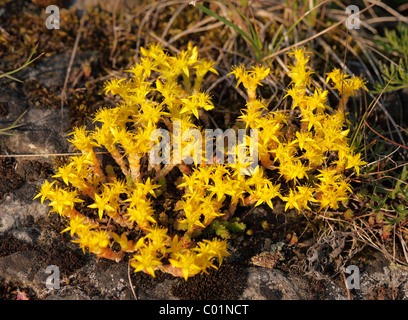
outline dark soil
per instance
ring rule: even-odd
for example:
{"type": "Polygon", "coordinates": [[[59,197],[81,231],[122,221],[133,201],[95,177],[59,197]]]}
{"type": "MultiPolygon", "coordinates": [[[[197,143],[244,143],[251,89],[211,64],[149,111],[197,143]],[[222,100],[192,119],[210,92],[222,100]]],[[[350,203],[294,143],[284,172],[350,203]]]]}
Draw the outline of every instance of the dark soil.
{"type": "Polygon", "coordinates": [[[4,279],[0,278],[0,300],[38,300],[36,293],[30,288],[24,287],[18,283],[6,282],[5,283],[4,279]]]}
{"type": "MultiPolygon", "coordinates": [[[[37,299],[35,292],[29,288],[23,288],[21,284],[9,282],[5,282],[3,278],[0,278],[0,300],[17,300],[18,290],[25,293],[29,300],[33,300],[37,299]]],[[[20,241],[11,235],[8,234],[0,238],[0,257],[7,256],[18,251],[33,250],[32,246],[24,242],[20,241]]]]}
{"type": "Polygon", "coordinates": [[[5,195],[10,192],[16,190],[24,184],[24,178],[15,172],[15,165],[16,161],[12,160],[9,158],[2,158],[0,161],[0,179],[2,183],[0,185],[0,200],[2,200],[5,195]]]}
{"type": "MultiPolygon", "coordinates": [[[[156,278],[142,272],[136,273],[131,272],[131,280],[134,287],[149,290],[166,280],[174,280],[170,291],[175,297],[188,300],[233,300],[238,298],[243,291],[247,278],[246,269],[249,265],[251,257],[265,250],[265,240],[269,239],[274,243],[282,241],[286,244],[282,250],[284,259],[276,263],[275,268],[301,276],[304,275],[304,262],[307,257],[307,246],[300,244],[290,245],[290,240],[285,237],[294,222],[287,218],[281,219],[284,215],[277,215],[270,212],[268,208],[260,209],[247,215],[243,212],[240,216],[250,229],[255,231],[253,235],[244,234],[240,235],[234,235],[230,240],[231,247],[239,249],[239,257],[235,262],[225,263],[217,270],[210,268],[207,274],[200,274],[187,280],[181,279],[175,279],[170,275],[160,272],[156,272],[156,278]],[[263,221],[268,221],[268,228],[264,229],[261,225],[263,221]]],[[[32,245],[17,239],[12,235],[7,233],[0,238],[0,257],[4,257],[20,251],[34,251],[41,265],[45,268],[50,265],[58,265],[62,276],[66,278],[85,265],[89,258],[89,254],[84,254],[80,249],[70,245],[70,236],[66,233],[62,234],[47,246],[32,245]]],[[[9,173],[19,177],[22,182],[29,181],[34,181],[40,177],[44,178],[52,169],[49,164],[45,164],[35,161],[23,161],[23,167],[12,161],[3,161],[9,173]]],[[[23,292],[29,300],[38,299],[32,289],[23,287],[18,283],[5,282],[3,278],[0,282],[0,300],[17,300],[17,294],[23,292]]],[[[101,296],[100,288],[96,288],[89,283],[88,275],[81,273],[70,281],[70,285],[78,287],[90,297],[98,298],[108,298],[101,296]]],[[[43,227],[59,234],[65,227],[63,222],[57,214],[51,214],[38,223],[43,227]]],[[[395,288],[379,287],[372,291],[370,298],[376,300],[380,300],[393,298],[398,299],[402,294],[395,288]]],[[[308,277],[311,292],[317,300],[325,297],[326,291],[323,280],[318,280],[308,277]]],[[[108,260],[98,260],[101,272],[116,263],[108,260]]],[[[343,288],[345,282],[338,275],[334,280],[343,288]]],[[[119,263],[126,266],[129,260],[125,259],[119,263]]],[[[363,268],[366,263],[359,264],[363,268]]],[[[114,295],[108,299],[115,299],[114,295]]],[[[279,295],[273,298],[279,299],[279,295]]]]}
{"type": "Polygon", "coordinates": [[[38,181],[42,179],[49,178],[53,171],[50,164],[42,162],[29,160],[17,160],[13,158],[0,158],[0,200],[2,200],[5,195],[18,189],[26,182],[31,182],[38,181]]]}
{"type": "MultiPolygon", "coordinates": [[[[217,270],[212,268],[205,274],[198,275],[185,281],[160,272],[153,278],[148,274],[131,272],[131,280],[134,288],[150,289],[167,280],[174,280],[171,290],[172,294],[180,299],[197,300],[234,300],[240,296],[246,283],[247,277],[246,269],[250,264],[251,257],[265,250],[266,240],[272,243],[283,242],[285,246],[282,252],[284,259],[276,262],[275,268],[303,276],[307,254],[310,243],[305,240],[313,236],[313,228],[320,228],[311,224],[306,227],[303,217],[290,213],[283,214],[282,204],[276,204],[274,211],[264,205],[248,212],[248,208],[238,208],[236,214],[246,225],[249,232],[235,235],[229,239],[231,248],[238,251],[237,258],[230,263],[225,263],[217,270]]],[[[110,45],[113,41],[111,32],[105,32],[110,21],[105,19],[108,15],[96,12],[90,12],[90,20],[96,20],[87,24],[85,40],[80,44],[78,54],[95,50],[96,45],[103,49],[100,56],[92,55],[81,65],[72,71],[70,82],[76,81],[77,86],[69,89],[66,104],[70,112],[72,126],[86,123],[98,107],[112,101],[102,95],[99,86],[106,75],[102,70],[107,71],[111,66],[110,45]]],[[[57,55],[71,50],[77,33],[78,18],[72,12],[66,17],[69,27],[63,34],[44,30],[43,23],[32,23],[30,18],[39,17],[42,11],[27,0],[5,1],[10,14],[0,17],[0,24],[11,26],[9,31],[11,35],[8,46],[0,45],[0,70],[10,70],[24,62],[32,46],[13,34],[22,27],[28,30],[32,39],[39,38],[41,48],[47,51],[47,56],[57,55]],[[20,15],[22,6],[26,8],[24,14],[20,15]]],[[[33,245],[17,239],[11,233],[0,237],[0,257],[4,257],[20,251],[36,251],[41,266],[58,265],[62,277],[68,277],[85,265],[89,257],[76,246],[71,246],[69,234],[59,232],[66,227],[58,216],[51,215],[40,222],[42,227],[56,232],[59,236],[56,240],[46,245],[33,245]]],[[[33,160],[19,160],[11,158],[0,158],[0,202],[8,194],[18,189],[26,183],[38,181],[51,177],[54,168],[50,163],[33,160]]],[[[56,109],[60,107],[61,86],[49,87],[32,79],[24,81],[21,89],[27,100],[30,109],[56,109]]],[[[31,300],[38,299],[34,291],[19,284],[7,282],[0,277],[0,300],[16,300],[25,296],[31,300]]],[[[70,285],[78,287],[90,297],[101,297],[100,289],[91,285],[87,274],[81,274],[71,280],[70,285]]],[[[370,299],[376,300],[399,299],[404,295],[399,289],[382,286],[376,288],[371,292],[370,299]]],[[[123,69],[131,59],[135,45],[134,39],[121,44],[120,53],[126,52],[126,56],[121,54],[116,62],[117,70],[123,69]]],[[[318,299],[324,298],[326,293],[324,281],[308,277],[311,293],[318,299]]],[[[176,167],[166,178],[168,194],[180,196],[180,192],[175,186],[174,181],[181,175],[176,167]]],[[[229,113],[210,113],[221,128],[230,125],[229,113]]],[[[173,209],[175,202],[164,193],[156,205],[169,211],[173,209]]],[[[229,102],[222,105],[243,105],[242,101],[235,103],[230,102],[241,99],[234,90],[228,98],[229,102]]],[[[8,102],[0,102],[0,120],[10,112],[8,102]]],[[[98,263],[102,272],[116,262],[99,259],[98,263]]],[[[224,88],[221,83],[215,90],[219,105],[224,96],[224,88]]],[[[329,278],[334,272],[334,261],[330,261],[325,271],[329,278]]],[[[335,282],[346,291],[343,278],[338,273],[334,278],[335,282]]],[[[0,146],[1,154],[7,153],[7,146],[0,146]]],[[[127,267],[127,258],[120,262],[127,267]]],[[[401,250],[397,251],[397,257],[402,256],[401,250]]],[[[359,262],[362,268],[368,263],[359,262]]],[[[35,68],[38,61],[29,67],[35,68]]]]}
{"type": "Polygon", "coordinates": [[[177,279],[172,288],[172,294],[182,299],[189,300],[233,300],[238,298],[242,292],[246,283],[247,275],[245,269],[237,264],[224,264],[217,270],[211,268],[207,274],[200,274],[185,281],[184,279],[177,279]]]}
{"type": "Polygon", "coordinates": [[[370,300],[401,300],[403,293],[398,289],[400,288],[390,288],[386,286],[381,286],[376,288],[372,291],[370,296],[370,300]]]}
{"type": "MultiPolygon", "coordinates": [[[[87,257],[79,250],[68,249],[66,245],[68,241],[62,237],[51,245],[46,247],[29,244],[16,238],[12,235],[8,233],[1,237],[0,238],[0,257],[4,257],[20,251],[32,251],[37,253],[36,257],[41,266],[45,269],[48,265],[57,265],[60,270],[60,275],[63,277],[67,277],[85,264],[87,257]]],[[[0,281],[0,300],[16,300],[16,289],[24,290],[22,289],[20,284],[0,281]]],[[[23,288],[30,300],[35,299],[36,296],[33,290],[27,288],[23,288]]]]}
{"type": "Polygon", "coordinates": [[[5,234],[4,236],[0,237],[0,257],[4,257],[19,251],[32,251],[35,249],[34,246],[20,240],[16,239],[13,235],[9,234],[5,234]]]}

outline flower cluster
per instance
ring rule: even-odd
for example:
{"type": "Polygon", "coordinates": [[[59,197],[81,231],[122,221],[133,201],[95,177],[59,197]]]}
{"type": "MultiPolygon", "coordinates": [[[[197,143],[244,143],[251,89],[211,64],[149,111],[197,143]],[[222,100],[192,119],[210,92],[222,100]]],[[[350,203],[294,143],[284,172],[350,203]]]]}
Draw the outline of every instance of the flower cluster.
{"type": "MultiPolygon", "coordinates": [[[[308,66],[308,57],[302,48],[293,52],[296,61],[288,73],[292,80],[287,91],[287,97],[291,97],[296,116],[292,119],[283,112],[268,112],[264,101],[257,98],[256,89],[270,72],[266,67],[253,67],[248,71],[242,66],[234,67],[231,72],[246,89],[249,99],[239,118],[246,128],[258,131],[256,167],[250,167],[248,163],[227,162],[228,154],[215,163],[202,160],[194,151],[206,149],[196,143],[205,137],[204,129],[197,125],[201,112],[214,108],[209,94],[200,90],[205,76],[210,72],[217,74],[213,62],[198,58],[197,48],[190,45],[178,55],[170,56],[159,44],[140,49],[143,55],[140,62],[128,70],[130,78],[106,81],[105,92],[121,97],[121,102],[113,108],[102,108],[94,117],[95,129],[88,131],[83,127],[73,129],[69,141],[82,155],[70,157],[69,162],[58,169],[53,182],[46,181],[35,198],[41,197],[41,203],[48,199],[51,212],[56,212],[67,221],[66,230],[81,248],[102,257],[119,261],[128,253],[132,255],[131,264],[135,271],[143,271],[154,276],[156,271],[160,270],[186,279],[210,268],[217,268],[228,255],[226,239],[202,239],[202,231],[218,222],[229,221],[239,204],[243,206],[267,204],[270,208],[279,198],[286,203],[286,209],[309,210],[316,204],[323,208],[337,209],[341,201],[347,199],[351,188],[344,174],[346,169],[354,168],[357,172],[363,163],[361,156],[349,147],[345,125],[345,115],[342,110],[332,111],[327,104],[328,92],[317,89],[310,95],[312,70],[308,66]],[[193,163],[170,162],[154,163],[149,156],[151,152],[164,138],[154,134],[165,127],[170,133],[167,149],[175,158],[184,160],[192,155],[193,163]],[[179,136],[194,128],[200,135],[187,140],[179,136]],[[241,174],[244,167],[250,174],[241,174]],[[174,130],[176,123],[181,132],[174,130]],[[175,188],[168,185],[175,182],[175,188]]],[[[327,76],[337,90],[347,98],[365,85],[359,77],[348,78],[335,70],[327,76]]],[[[232,153],[253,154],[245,146],[239,145],[232,153]]],[[[244,134],[244,143],[251,138],[244,134]]]]}
{"type": "MultiPolygon", "coordinates": [[[[345,175],[345,170],[353,168],[359,175],[359,167],[366,163],[361,160],[361,155],[351,148],[349,144],[345,113],[343,108],[333,109],[329,107],[327,101],[328,91],[317,88],[312,88],[311,83],[313,71],[308,65],[309,58],[304,49],[298,49],[290,54],[294,56],[295,64],[289,67],[288,74],[292,80],[287,89],[287,97],[292,98],[292,107],[296,116],[291,118],[282,112],[267,112],[264,101],[257,99],[249,101],[240,118],[249,127],[258,130],[259,159],[262,166],[276,176],[277,180],[283,180],[282,187],[271,186],[262,188],[262,192],[271,194],[278,197],[286,203],[285,209],[310,210],[310,204],[319,204],[321,209],[325,208],[338,209],[340,201],[347,200],[351,187],[349,182],[345,175]]],[[[343,103],[361,88],[366,89],[364,82],[361,78],[342,74],[338,68],[327,74],[327,80],[334,83],[333,88],[339,91],[343,103]]],[[[239,79],[254,72],[247,72],[241,68],[239,73],[233,72],[239,79]]],[[[265,178],[265,174],[260,176],[265,178]]]]}
{"type": "MultiPolygon", "coordinates": [[[[195,206],[199,198],[194,198],[193,203],[186,197],[179,206],[179,210],[185,210],[183,216],[178,219],[179,228],[165,228],[159,222],[159,217],[165,216],[166,212],[157,213],[153,200],[164,187],[160,183],[175,165],[171,163],[165,165],[149,164],[147,170],[142,170],[142,162],[148,158],[148,153],[154,144],[151,138],[154,130],[164,125],[170,130],[174,121],[179,121],[183,131],[197,127],[193,120],[199,117],[199,109],[210,110],[213,106],[209,95],[200,91],[202,81],[208,72],[216,73],[213,62],[198,58],[197,47],[190,46],[179,55],[173,57],[167,54],[160,45],[150,45],[148,49],[141,48],[143,56],[140,62],[127,71],[132,75],[129,79],[111,80],[105,84],[105,92],[120,96],[123,101],[114,108],[104,108],[98,111],[94,119],[96,126],[95,131],[88,131],[83,127],[75,128],[69,140],[74,147],[81,152],[80,156],[71,157],[68,164],[60,167],[54,176],[61,182],[45,182],[36,198],[41,196],[41,202],[47,199],[52,210],[67,219],[67,227],[64,231],[68,231],[81,248],[102,257],[119,261],[128,253],[134,254],[130,264],[138,271],[145,271],[153,276],[159,270],[187,278],[212,267],[216,258],[220,264],[227,255],[227,243],[218,239],[195,241],[191,239],[192,229],[207,226],[214,218],[220,216],[210,197],[203,199],[204,221],[200,222],[200,216],[192,218],[188,207],[195,206]],[[104,163],[103,157],[99,156],[97,150],[110,156],[114,162],[104,163]],[[178,230],[186,230],[185,235],[179,234],[178,230]]],[[[187,166],[181,165],[180,170],[190,171],[187,166]]]]}

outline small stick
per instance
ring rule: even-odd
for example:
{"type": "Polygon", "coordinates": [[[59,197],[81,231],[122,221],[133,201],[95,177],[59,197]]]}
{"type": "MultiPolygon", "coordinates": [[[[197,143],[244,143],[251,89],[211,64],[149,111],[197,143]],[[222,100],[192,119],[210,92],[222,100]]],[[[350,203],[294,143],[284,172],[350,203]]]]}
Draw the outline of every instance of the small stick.
{"type": "Polygon", "coordinates": [[[75,41],[73,49],[71,55],[65,79],[63,88],[61,94],[61,120],[63,117],[64,103],[67,97],[66,93],[69,77],[75,57],[81,35],[81,34],[84,24],[86,16],[86,10],[82,13],[82,17],[80,21],[80,25],[78,31],[75,41]]]}
{"type": "Polygon", "coordinates": [[[341,272],[344,280],[346,289],[347,291],[347,296],[348,300],[352,300],[351,298],[350,291],[347,285],[347,280],[343,271],[341,272]]]}
{"type": "Polygon", "coordinates": [[[112,60],[113,68],[115,64],[113,56],[117,46],[118,40],[117,30],[116,21],[116,14],[121,0],[116,0],[115,2],[113,11],[112,16],[112,24],[113,34],[114,38],[112,48],[110,54],[110,60],[112,60]]]}
{"type": "Polygon", "coordinates": [[[138,300],[136,293],[135,293],[131,279],[130,270],[130,260],[128,263],[128,278],[129,282],[133,295],[136,301],[137,300],[138,300]]]}

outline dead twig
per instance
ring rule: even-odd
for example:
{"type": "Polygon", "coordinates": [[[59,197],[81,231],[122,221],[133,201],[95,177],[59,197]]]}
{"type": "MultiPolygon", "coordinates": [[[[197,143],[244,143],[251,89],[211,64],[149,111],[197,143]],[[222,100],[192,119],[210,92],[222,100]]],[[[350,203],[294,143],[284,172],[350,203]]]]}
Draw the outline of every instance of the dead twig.
{"type": "MultiPolygon", "coordinates": [[[[337,27],[343,23],[349,18],[347,17],[329,27],[324,30],[304,40],[297,42],[296,43],[278,51],[273,53],[273,54],[266,56],[261,59],[261,61],[265,61],[286,52],[291,50],[302,45],[311,41],[314,39],[319,37],[333,29],[337,27]]],[[[382,1],[376,1],[369,6],[360,11],[360,14],[368,10],[372,7],[382,1]]]]}
{"type": "Polygon", "coordinates": [[[80,26],[79,26],[74,45],[71,55],[65,79],[63,88],[61,94],[61,120],[63,117],[64,103],[67,97],[66,90],[67,92],[67,87],[72,67],[75,57],[78,48],[79,42],[87,14],[87,10],[84,10],[80,21],[80,26]]]}
{"type": "Polygon", "coordinates": [[[350,291],[347,284],[347,281],[344,271],[340,272],[342,273],[343,278],[347,292],[347,296],[348,300],[352,300],[351,297],[350,291]]]}
{"type": "Polygon", "coordinates": [[[131,280],[130,269],[130,260],[128,263],[128,278],[131,290],[132,290],[132,293],[136,301],[137,300],[138,300],[136,293],[135,293],[133,285],[131,280]]]}
{"type": "Polygon", "coordinates": [[[121,1],[122,0],[116,0],[114,6],[112,16],[112,20],[113,38],[114,36],[112,47],[110,54],[110,59],[112,62],[112,66],[114,69],[115,65],[115,62],[113,56],[115,52],[117,46],[118,40],[117,28],[116,23],[116,16],[117,10],[121,1]]]}

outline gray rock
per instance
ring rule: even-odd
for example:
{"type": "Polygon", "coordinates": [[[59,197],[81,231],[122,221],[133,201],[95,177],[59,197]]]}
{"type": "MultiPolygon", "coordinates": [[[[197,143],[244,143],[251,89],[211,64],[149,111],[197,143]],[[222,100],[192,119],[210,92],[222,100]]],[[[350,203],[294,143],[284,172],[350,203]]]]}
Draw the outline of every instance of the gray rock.
{"type": "MultiPolygon", "coordinates": [[[[5,87],[0,87],[0,101],[7,109],[7,115],[1,118],[1,127],[7,128],[26,111],[27,111],[19,122],[20,127],[6,132],[14,135],[0,135],[0,146],[6,149],[10,154],[39,155],[38,160],[43,161],[52,161],[52,156],[43,156],[48,154],[67,152],[69,147],[69,143],[66,139],[67,135],[65,131],[67,127],[69,119],[66,108],[62,114],[60,110],[50,109],[38,109],[28,108],[27,102],[23,94],[15,90],[5,87]]],[[[29,159],[37,159],[32,157],[29,159]]]]}
{"type": "MultiPolygon", "coordinates": [[[[18,73],[17,74],[20,79],[29,80],[34,80],[40,84],[48,88],[54,87],[63,88],[67,71],[71,57],[71,52],[66,52],[61,54],[57,54],[50,57],[41,58],[34,68],[27,68],[18,73]]],[[[97,60],[97,52],[83,52],[79,51],[76,52],[74,61],[72,65],[72,71],[76,68],[80,68],[85,61],[93,60],[97,60]]]]}
{"type": "Polygon", "coordinates": [[[30,109],[20,122],[23,126],[10,132],[14,134],[13,136],[0,136],[0,144],[6,146],[11,154],[20,154],[32,156],[33,155],[38,155],[38,157],[30,157],[30,159],[36,159],[42,161],[52,161],[52,154],[59,153],[68,152],[69,144],[67,140],[67,133],[64,132],[68,124],[68,118],[65,112],[62,116],[60,110],[30,109]]]}
{"type": "Polygon", "coordinates": [[[12,254],[8,256],[0,258],[0,275],[7,281],[18,282],[25,286],[31,287],[35,287],[33,280],[41,268],[41,266],[36,259],[37,255],[34,251],[21,251],[12,254]]]}
{"type": "Polygon", "coordinates": [[[166,280],[157,284],[155,287],[151,288],[135,288],[137,296],[139,300],[178,300],[180,299],[171,294],[171,288],[173,284],[173,280],[166,280]]]}
{"type": "Polygon", "coordinates": [[[242,294],[240,299],[249,300],[309,300],[313,298],[312,294],[308,291],[308,282],[304,279],[284,272],[277,269],[272,269],[260,267],[250,267],[248,270],[248,278],[246,288],[242,294]]]}
{"type": "Polygon", "coordinates": [[[7,112],[6,116],[1,117],[1,123],[5,123],[1,125],[2,128],[6,128],[14,122],[28,107],[27,101],[24,95],[13,89],[7,86],[0,85],[0,102],[5,110],[2,111],[7,112]]]}
{"type": "Polygon", "coordinates": [[[25,184],[19,189],[6,196],[4,200],[0,205],[0,235],[4,234],[4,233],[14,229],[24,228],[28,225],[35,223],[40,218],[46,217],[50,209],[46,204],[41,204],[40,201],[32,201],[37,191],[37,188],[42,184],[39,183],[35,184],[25,184]]]}
{"type": "Polygon", "coordinates": [[[382,270],[376,269],[372,269],[367,271],[360,274],[360,283],[361,297],[366,300],[370,299],[370,297],[373,291],[378,288],[387,288],[391,290],[395,289],[401,293],[400,298],[404,300],[408,300],[408,269],[400,265],[392,264],[391,263],[387,265],[382,267],[382,270]]]}
{"type": "MultiPolygon", "coordinates": [[[[76,288],[70,288],[71,291],[75,291],[72,293],[52,294],[51,294],[44,298],[44,300],[91,300],[91,298],[84,293],[74,289],[76,288]]],[[[65,290],[68,291],[70,290],[65,290]]]]}
{"type": "Polygon", "coordinates": [[[88,274],[90,284],[99,289],[102,296],[111,297],[115,297],[121,300],[126,300],[131,299],[131,294],[130,287],[127,274],[127,269],[124,264],[114,263],[109,264],[107,268],[98,263],[92,263],[82,270],[88,274]]]}
{"type": "MultiPolygon", "coordinates": [[[[313,300],[317,298],[310,289],[309,281],[301,276],[284,272],[278,269],[273,269],[261,267],[252,267],[248,269],[248,278],[246,288],[242,294],[240,299],[251,300],[313,300]]],[[[324,282],[324,293],[317,299],[328,300],[346,300],[347,298],[343,289],[337,284],[329,280],[324,282]]]]}
{"type": "Polygon", "coordinates": [[[338,284],[331,281],[325,281],[324,284],[324,288],[325,288],[323,300],[347,300],[348,298],[345,293],[343,288],[341,288],[338,284]]]}
{"type": "Polygon", "coordinates": [[[33,226],[26,226],[28,227],[23,227],[16,229],[10,231],[11,234],[17,239],[27,243],[33,245],[37,244],[38,239],[41,234],[41,230],[39,227],[33,226]]]}
{"type": "MultiPolygon", "coordinates": [[[[35,239],[38,246],[45,246],[43,247],[49,246],[53,243],[57,242],[59,237],[60,237],[60,233],[54,230],[52,230],[45,228],[41,226],[40,228],[40,232],[39,236],[35,239]]],[[[71,243],[73,242],[69,242],[65,244],[67,248],[71,249],[72,250],[78,247],[77,244],[71,243]]],[[[53,214],[57,215],[58,214],[54,212],[50,214],[53,214]]],[[[40,225],[43,221],[39,221],[40,225]]],[[[48,220],[48,217],[43,218],[48,220]]],[[[50,209],[49,206],[48,209],[50,209]]]]}
{"type": "MultiPolygon", "coordinates": [[[[115,297],[115,299],[124,300],[130,300],[135,299],[130,286],[128,273],[128,269],[124,263],[112,263],[108,262],[108,266],[104,263],[91,262],[77,273],[87,274],[89,284],[98,289],[101,295],[101,296],[109,298],[115,297]]],[[[138,300],[171,300],[178,299],[171,294],[171,286],[174,281],[166,280],[154,286],[149,286],[146,288],[139,288],[136,283],[132,283],[136,296],[138,300]]],[[[133,268],[129,271],[133,274],[133,268]]]]}

